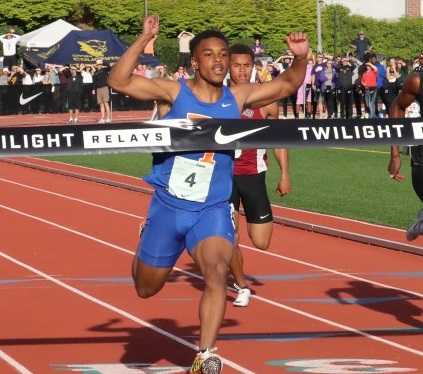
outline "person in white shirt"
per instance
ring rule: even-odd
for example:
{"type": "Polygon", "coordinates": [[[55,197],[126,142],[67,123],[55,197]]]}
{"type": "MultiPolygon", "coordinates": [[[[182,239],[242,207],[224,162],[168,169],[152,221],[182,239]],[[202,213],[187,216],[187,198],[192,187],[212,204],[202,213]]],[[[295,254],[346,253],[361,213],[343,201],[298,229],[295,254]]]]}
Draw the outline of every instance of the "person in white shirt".
{"type": "Polygon", "coordinates": [[[191,58],[189,45],[191,40],[196,36],[192,33],[187,31],[183,31],[178,35],[179,45],[179,57],[178,66],[182,66],[186,68],[187,70],[190,66],[191,62],[191,58]]]}
{"type": "Polygon", "coordinates": [[[13,65],[17,65],[16,46],[20,39],[20,35],[14,34],[14,29],[10,29],[9,33],[4,34],[0,36],[0,40],[2,44],[3,48],[3,55],[4,57],[3,62],[3,66],[11,69],[13,65]]]}
{"type": "Polygon", "coordinates": [[[93,76],[90,67],[80,64],[80,71],[82,78],[82,85],[83,83],[81,102],[81,109],[84,111],[90,111],[94,110],[95,106],[93,91],[93,76]]]}
{"type": "Polygon", "coordinates": [[[39,68],[37,67],[33,76],[33,83],[36,84],[42,84],[44,77],[41,72],[42,72],[41,68],[39,68]]]}

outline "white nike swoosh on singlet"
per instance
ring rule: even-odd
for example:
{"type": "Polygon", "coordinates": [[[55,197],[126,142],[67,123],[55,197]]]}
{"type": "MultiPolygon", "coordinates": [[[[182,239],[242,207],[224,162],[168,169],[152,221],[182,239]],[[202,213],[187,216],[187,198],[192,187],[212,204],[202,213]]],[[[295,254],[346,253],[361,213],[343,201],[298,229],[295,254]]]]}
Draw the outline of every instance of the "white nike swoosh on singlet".
{"type": "Polygon", "coordinates": [[[44,93],[42,92],[40,92],[36,94],[27,98],[24,98],[22,93],[20,96],[19,103],[23,106],[42,94],[44,93]]]}
{"type": "Polygon", "coordinates": [[[215,139],[216,143],[221,144],[227,144],[239,139],[240,139],[249,135],[265,129],[269,127],[270,126],[266,126],[259,128],[245,131],[229,135],[226,135],[222,134],[221,129],[221,125],[217,130],[215,134],[215,139]]]}

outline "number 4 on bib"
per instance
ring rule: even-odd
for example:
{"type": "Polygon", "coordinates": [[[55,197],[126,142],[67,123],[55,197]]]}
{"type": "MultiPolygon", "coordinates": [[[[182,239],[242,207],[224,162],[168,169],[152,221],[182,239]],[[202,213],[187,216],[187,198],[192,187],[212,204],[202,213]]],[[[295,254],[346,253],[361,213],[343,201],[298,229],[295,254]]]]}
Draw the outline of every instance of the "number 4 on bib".
{"type": "Polygon", "coordinates": [[[194,160],[179,156],[175,157],[174,162],[169,180],[169,193],[181,199],[198,202],[205,202],[207,198],[209,191],[214,168],[215,166],[214,153],[205,153],[201,159],[194,160]]]}
{"type": "Polygon", "coordinates": [[[185,180],[185,182],[189,184],[190,188],[191,187],[197,183],[195,180],[196,176],[196,173],[194,172],[190,174],[185,180]]]}

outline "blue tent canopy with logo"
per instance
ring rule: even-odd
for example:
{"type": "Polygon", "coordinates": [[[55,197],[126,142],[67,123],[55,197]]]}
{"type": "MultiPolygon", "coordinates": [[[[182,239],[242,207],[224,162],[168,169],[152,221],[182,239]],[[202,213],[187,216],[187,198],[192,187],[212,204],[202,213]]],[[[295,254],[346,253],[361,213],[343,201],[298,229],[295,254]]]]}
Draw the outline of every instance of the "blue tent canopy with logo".
{"type": "Polygon", "coordinates": [[[57,50],[46,59],[45,63],[62,65],[69,64],[78,64],[82,63],[89,64],[93,64],[98,60],[102,60],[105,62],[112,62],[118,60],[128,47],[122,42],[109,30],[94,30],[92,31],[72,31],[63,39],[59,43],[57,50]]]}

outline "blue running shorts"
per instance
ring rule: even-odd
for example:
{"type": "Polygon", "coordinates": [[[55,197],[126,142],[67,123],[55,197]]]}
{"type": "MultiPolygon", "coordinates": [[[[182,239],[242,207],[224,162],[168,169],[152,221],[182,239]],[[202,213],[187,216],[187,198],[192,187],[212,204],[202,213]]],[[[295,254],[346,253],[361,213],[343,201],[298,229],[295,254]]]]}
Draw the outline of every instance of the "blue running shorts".
{"type": "Polygon", "coordinates": [[[142,229],[138,246],[137,253],[138,259],[148,266],[157,267],[169,268],[174,266],[177,260],[186,247],[191,255],[198,243],[207,238],[215,236],[221,237],[229,241],[233,247],[235,236],[231,209],[228,202],[223,202],[199,211],[189,211],[172,207],[164,204],[154,193],[151,201],[148,215],[142,229]]]}

